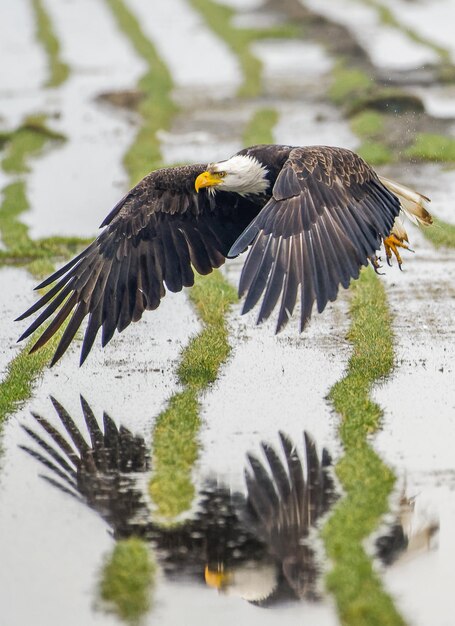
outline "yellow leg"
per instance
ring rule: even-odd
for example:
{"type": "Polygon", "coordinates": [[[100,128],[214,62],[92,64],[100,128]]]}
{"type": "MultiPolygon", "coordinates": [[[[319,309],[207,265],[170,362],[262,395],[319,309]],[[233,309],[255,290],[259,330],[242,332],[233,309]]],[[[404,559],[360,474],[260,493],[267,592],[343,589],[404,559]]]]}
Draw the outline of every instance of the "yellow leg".
{"type": "Polygon", "coordinates": [[[402,248],[407,250],[412,251],[404,240],[399,238],[396,235],[392,234],[383,240],[386,256],[387,262],[390,267],[391,263],[392,254],[394,255],[398,263],[400,270],[402,269],[402,260],[397,248],[402,248]]]}

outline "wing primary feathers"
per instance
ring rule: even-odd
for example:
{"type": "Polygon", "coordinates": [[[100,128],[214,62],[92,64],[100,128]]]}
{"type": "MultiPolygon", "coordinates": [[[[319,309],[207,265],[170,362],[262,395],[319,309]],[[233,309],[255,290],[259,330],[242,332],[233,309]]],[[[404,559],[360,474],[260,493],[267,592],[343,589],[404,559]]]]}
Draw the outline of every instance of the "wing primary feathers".
{"type": "Polygon", "coordinates": [[[51,303],[36,319],[26,330],[20,337],[17,341],[21,341],[31,335],[44,321],[50,317],[65,299],[73,289],[74,279],[54,298],[51,303]]]}
{"type": "Polygon", "coordinates": [[[177,253],[180,267],[180,274],[182,278],[182,286],[187,287],[192,286],[194,282],[194,275],[191,269],[191,263],[187,240],[186,239],[182,231],[178,227],[170,229],[173,240],[175,249],[177,253]]]}
{"type": "Polygon", "coordinates": [[[320,261],[324,262],[319,249],[319,244],[314,232],[310,232],[306,231],[304,234],[305,246],[305,252],[307,253],[309,260],[309,268],[312,278],[312,284],[314,287],[314,298],[306,303],[305,310],[309,309],[308,314],[308,318],[311,314],[311,311],[315,296],[317,303],[319,313],[324,309],[327,299],[325,280],[325,276],[321,273],[322,267],[321,269],[320,261]]]}
{"type": "Polygon", "coordinates": [[[262,259],[266,253],[266,249],[271,243],[269,238],[262,236],[258,236],[254,242],[248,256],[241,273],[238,290],[239,298],[245,294],[246,290],[250,288],[258,271],[262,259]]]}
{"type": "Polygon", "coordinates": [[[257,324],[261,323],[269,317],[277,302],[282,289],[285,271],[284,266],[284,259],[289,241],[280,237],[277,241],[274,252],[274,258],[271,271],[267,283],[266,289],[261,306],[257,320],[257,324]]]}
{"type": "Polygon", "coordinates": [[[89,320],[85,332],[81,351],[80,360],[80,365],[82,365],[86,359],[92,347],[97,334],[102,323],[102,307],[98,306],[96,310],[89,316],[89,320]]]}
{"type": "Polygon", "coordinates": [[[316,238],[318,239],[318,245],[320,253],[322,257],[321,266],[326,289],[327,300],[331,301],[335,300],[338,292],[338,288],[341,281],[338,271],[338,265],[333,256],[333,249],[331,240],[327,232],[323,227],[322,219],[318,223],[318,227],[315,231],[316,238]]]}
{"type": "Polygon", "coordinates": [[[309,255],[309,248],[307,240],[308,232],[306,231],[300,234],[300,249],[302,256],[302,265],[303,273],[301,285],[301,309],[300,332],[302,332],[310,318],[315,297],[314,292],[312,267],[309,255]]]}
{"type": "Polygon", "coordinates": [[[311,235],[308,239],[311,249],[310,251],[313,256],[313,274],[315,289],[317,307],[319,314],[323,311],[329,299],[328,271],[325,251],[321,243],[319,233],[319,224],[308,234],[311,235]]]}
{"type": "Polygon", "coordinates": [[[75,280],[74,276],[71,273],[66,276],[58,283],[47,292],[40,298],[28,309],[24,313],[17,317],[15,321],[20,321],[28,317],[40,309],[56,295],[64,286],[70,279],[75,280]]]}
{"type": "Polygon", "coordinates": [[[175,250],[169,224],[163,221],[162,226],[163,249],[164,251],[165,267],[164,280],[168,289],[173,292],[177,292],[181,290],[183,285],[182,282],[182,277],[180,271],[178,255],[175,250]]]}
{"type": "Polygon", "coordinates": [[[285,277],[281,302],[276,329],[276,333],[280,332],[288,322],[293,312],[297,298],[298,286],[298,278],[299,272],[296,261],[296,247],[294,237],[288,241],[288,257],[285,277]]]}
{"type": "Polygon", "coordinates": [[[237,256],[243,252],[248,247],[259,232],[260,228],[257,224],[255,219],[243,232],[234,243],[231,247],[227,254],[227,258],[232,258],[237,256]]]}
{"type": "Polygon", "coordinates": [[[118,290],[117,286],[119,278],[120,268],[120,263],[116,260],[112,266],[106,285],[106,291],[103,298],[102,309],[103,309],[102,318],[102,346],[104,347],[110,340],[114,334],[117,322],[117,315],[116,311],[118,306],[118,290]]]}
{"type": "MultiPolygon", "coordinates": [[[[261,260],[257,264],[255,276],[250,285],[245,300],[242,311],[243,314],[251,310],[258,301],[266,286],[269,274],[273,261],[273,253],[272,251],[273,243],[271,238],[267,238],[267,243],[261,260]]],[[[244,272],[250,263],[250,258],[248,257],[245,263],[244,272]]],[[[252,267],[254,269],[253,260],[251,261],[252,267]]]]}
{"type": "Polygon", "coordinates": [[[359,270],[360,260],[351,242],[345,237],[342,243],[339,233],[335,224],[331,221],[330,216],[326,215],[321,220],[321,228],[324,232],[324,237],[329,243],[329,247],[332,263],[334,268],[337,272],[340,283],[346,289],[349,285],[351,278],[357,278],[359,274],[359,270]],[[354,254],[355,260],[351,259],[354,254]]]}
{"type": "Polygon", "coordinates": [[[124,259],[120,266],[120,270],[118,279],[114,313],[115,321],[118,332],[122,332],[129,322],[128,318],[129,304],[129,271],[131,264],[131,262],[135,260],[131,254],[124,259]]]}
{"type": "MultiPolygon", "coordinates": [[[[210,259],[203,241],[201,234],[194,224],[187,224],[185,227],[185,236],[189,244],[189,251],[191,263],[199,274],[206,275],[211,271],[210,259]]],[[[193,283],[194,281],[194,274],[193,276],[193,283]]]]}
{"type": "Polygon", "coordinates": [[[70,314],[77,302],[77,294],[73,293],[66,301],[62,308],[58,312],[52,321],[32,347],[29,353],[33,353],[47,343],[51,337],[55,334],[70,314]]]}
{"type": "Polygon", "coordinates": [[[138,270],[138,261],[136,251],[135,249],[129,256],[128,268],[125,264],[125,272],[121,272],[120,279],[125,282],[125,286],[117,323],[117,329],[120,334],[132,321],[134,308],[135,307],[138,278],[137,274],[138,270]]]}
{"type": "Polygon", "coordinates": [[[88,311],[88,304],[82,300],[77,306],[63,334],[51,361],[51,367],[59,360],[68,347],[75,335],[88,311]]]}

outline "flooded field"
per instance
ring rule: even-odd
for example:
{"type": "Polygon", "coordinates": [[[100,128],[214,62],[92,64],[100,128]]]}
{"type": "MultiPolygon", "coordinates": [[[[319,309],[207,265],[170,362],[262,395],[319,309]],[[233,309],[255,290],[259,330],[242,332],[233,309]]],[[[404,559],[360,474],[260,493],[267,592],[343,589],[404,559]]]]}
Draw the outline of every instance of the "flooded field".
{"type": "MultiPolygon", "coordinates": [[[[216,1],[212,0],[18,0],[0,3],[0,594],[1,626],[152,624],[192,626],[204,621],[243,625],[309,624],[313,626],[388,624],[452,626],[455,609],[450,577],[455,548],[455,365],[455,170],[455,49],[449,17],[455,13],[455,0],[420,1],[356,0],[216,1]],[[359,151],[381,173],[432,197],[433,234],[409,225],[411,252],[403,251],[403,271],[382,259],[381,277],[365,272],[356,288],[345,290],[299,334],[299,310],[282,333],[275,335],[276,318],[256,327],[257,309],[245,314],[228,286],[237,288],[245,256],[227,261],[212,284],[207,276],[192,290],[167,294],[158,309],[113,338],[104,349],[98,339],[86,362],[79,368],[80,335],[52,369],[50,357],[27,357],[27,345],[15,343],[27,323],[12,321],[33,303],[33,286],[83,247],[118,200],[151,166],[214,162],[236,153],[245,143],[340,146],[359,151]],[[374,349],[386,329],[355,339],[357,300],[367,280],[378,295],[385,287],[384,318],[390,327],[389,352],[374,349]],[[359,387],[360,414],[341,407],[336,391],[350,376],[361,351],[371,351],[373,363],[391,362],[359,387]],[[192,381],[183,369],[205,332],[217,336],[214,372],[202,383],[192,381]],[[225,298],[216,313],[205,311],[204,283],[225,298]]],[[[363,303],[373,325],[380,308],[363,303]]]]}

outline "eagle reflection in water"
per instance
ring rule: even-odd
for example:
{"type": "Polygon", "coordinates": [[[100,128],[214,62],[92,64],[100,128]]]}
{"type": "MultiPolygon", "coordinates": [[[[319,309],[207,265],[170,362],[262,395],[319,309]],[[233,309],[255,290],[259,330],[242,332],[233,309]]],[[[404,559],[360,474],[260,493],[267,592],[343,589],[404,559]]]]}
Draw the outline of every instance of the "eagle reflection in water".
{"type": "MultiPolygon", "coordinates": [[[[188,519],[171,527],[162,525],[151,519],[143,476],[151,472],[148,449],[142,437],[134,435],[124,427],[117,428],[113,420],[104,412],[102,428],[87,402],[81,397],[82,410],[90,437],[89,444],[67,411],[52,397],[52,402],[69,438],[64,437],[48,420],[32,412],[34,419],[47,434],[44,439],[36,430],[23,426],[35,445],[21,447],[52,472],[41,476],[51,484],[97,511],[110,526],[116,540],[133,536],[140,537],[152,545],[163,572],[172,579],[184,578],[202,582],[223,592],[239,596],[252,603],[262,606],[269,606],[294,599],[316,600],[319,594],[318,581],[321,570],[316,532],[317,524],[337,499],[329,453],[324,448],[320,459],[313,439],[305,431],[303,447],[305,462],[301,460],[296,446],[284,433],[279,433],[280,447],[262,443],[263,459],[248,453],[245,471],[246,493],[233,492],[227,487],[208,480],[200,491],[196,512],[188,519]]],[[[386,534],[377,539],[378,556],[388,565],[408,546],[408,539],[398,519],[386,534]]]]}

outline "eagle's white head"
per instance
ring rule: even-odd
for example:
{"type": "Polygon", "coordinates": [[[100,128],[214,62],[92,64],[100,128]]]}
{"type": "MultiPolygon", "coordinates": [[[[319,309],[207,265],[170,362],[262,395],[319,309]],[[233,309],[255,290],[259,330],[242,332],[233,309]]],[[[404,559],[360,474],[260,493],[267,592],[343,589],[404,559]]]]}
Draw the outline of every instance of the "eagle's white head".
{"type": "Polygon", "coordinates": [[[218,190],[238,193],[243,196],[251,194],[260,194],[265,192],[270,184],[267,178],[268,170],[256,158],[246,155],[235,155],[229,159],[216,163],[209,164],[207,170],[199,175],[195,181],[195,188],[197,192],[202,188],[208,188],[209,193],[214,193],[218,190]]]}

